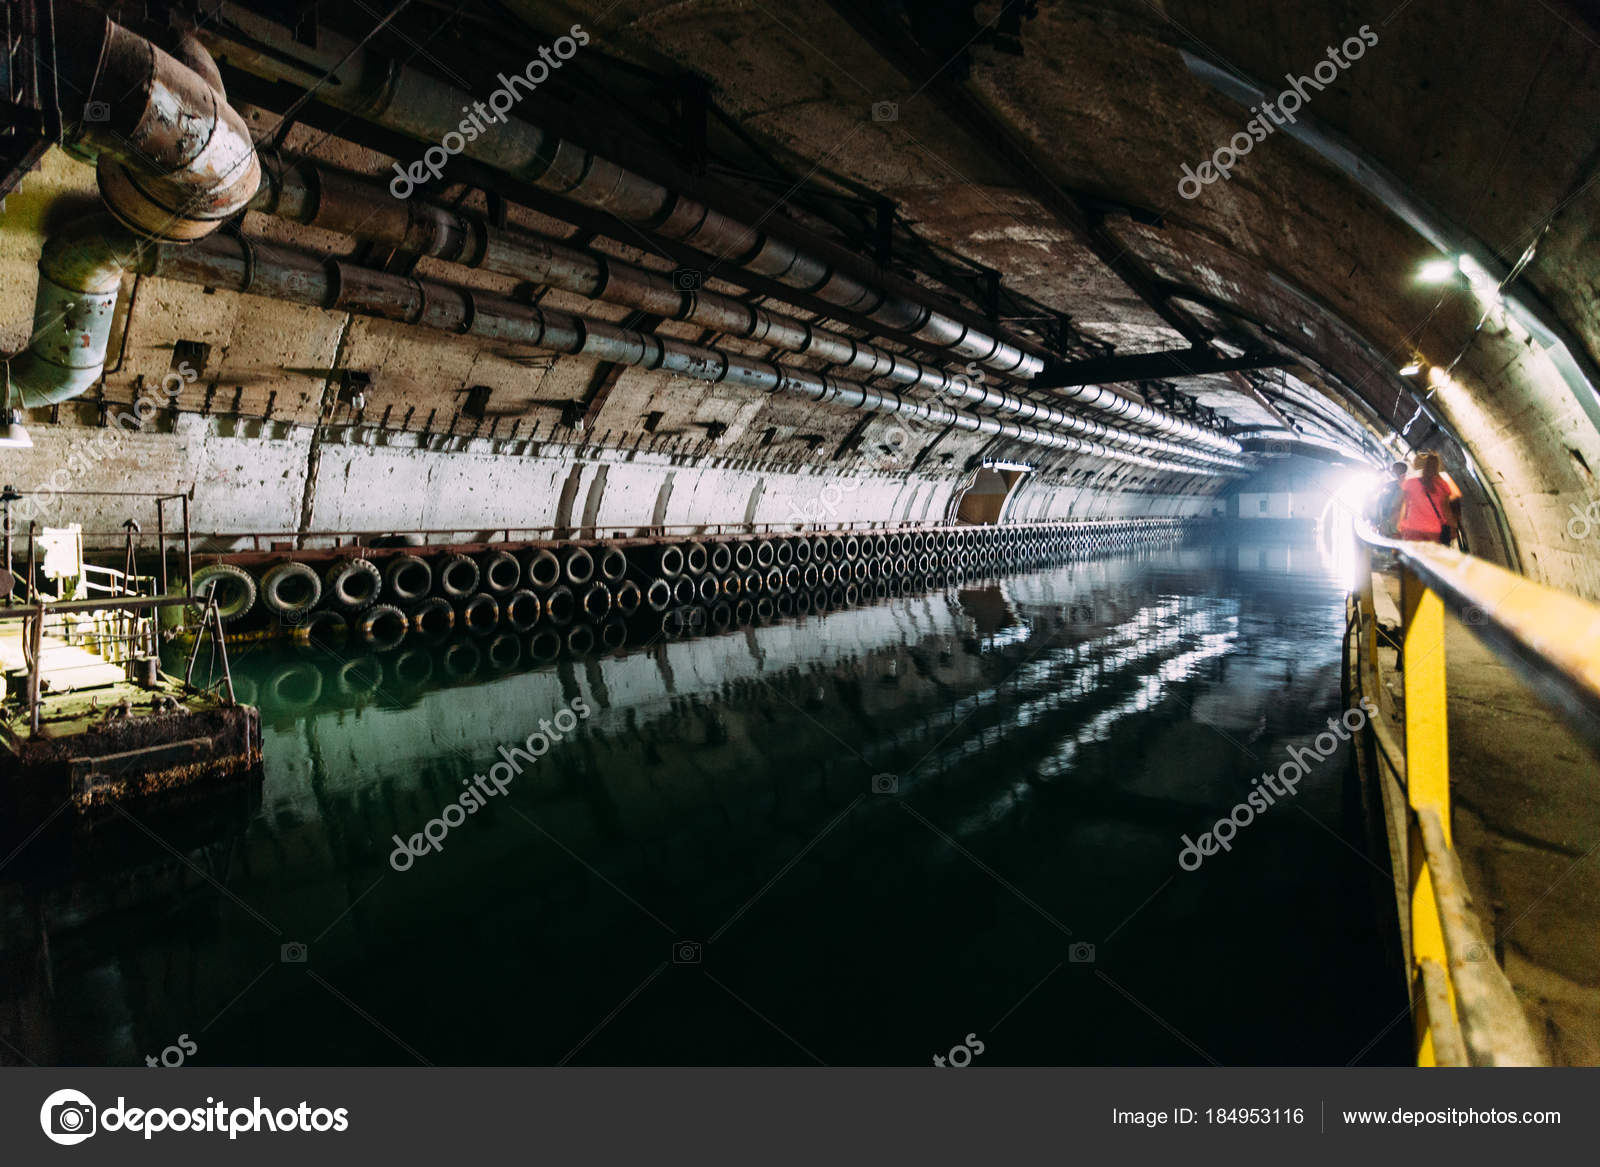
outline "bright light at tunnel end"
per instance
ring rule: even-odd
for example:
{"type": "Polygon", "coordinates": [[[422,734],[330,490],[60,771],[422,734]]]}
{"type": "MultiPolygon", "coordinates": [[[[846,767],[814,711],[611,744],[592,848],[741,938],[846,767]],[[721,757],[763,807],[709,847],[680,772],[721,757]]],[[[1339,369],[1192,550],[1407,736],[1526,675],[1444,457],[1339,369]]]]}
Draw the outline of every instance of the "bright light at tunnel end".
{"type": "Polygon", "coordinates": [[[1319,548],[1325,565],[1336,578],[1348,586],[1357,584],[1359,558],[1356,554],[1355,524],[1364,514],[1368,501],[1384,480],[1384,472],[1366,467],[1356,467],[1350,469],[1335,481],[1318,521],[1319,548]]]}

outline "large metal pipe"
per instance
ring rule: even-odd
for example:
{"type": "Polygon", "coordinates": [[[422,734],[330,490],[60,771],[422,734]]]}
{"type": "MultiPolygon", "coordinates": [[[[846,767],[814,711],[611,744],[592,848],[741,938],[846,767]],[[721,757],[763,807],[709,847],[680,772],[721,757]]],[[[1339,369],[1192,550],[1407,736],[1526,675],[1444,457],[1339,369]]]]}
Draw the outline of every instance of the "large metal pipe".
{"type": "Polygon", "coordinates": [[[315,48],[300,42],[287,28],[231,3],[218,3],[215,18],[197,33],[227,63],[269,80],[286,81],[309,88],[317,100],[430,146],[456,138],[462,155],[515,178],[659,234],[863,316],[891,332],[902,333],[995,370],[1025,378],[1038,374],[1044,362],[1007,341],[965,324],[930,305],[884,289],[798,248],[757,225],[749,225],[527,122],[509,117],[470,137],[462,133],[464,111],[471,112],[474,94],[440,81],[412,65],[390,59],[328,29],[319,28],[315,48]]]}
{"type": "MultiPolygon", "coordinates": [[[[721,333],[796,352],[834,366],[833,372],[854,379],[882,381],[928,392],[943,400],[996,410],[1113,443],[1117,430],[1023,398],[789,315],[703,289],[679,289],[669,273],[652,271],[524,229],[495,226],[478,213],[434,205],[420,199],[396,200],[379,181],[306,158],[268,154],[263,157],[264,180],[250,209],[394,249],[506,275],[675,320],[698,324],[721,333]]],[[[1059,391],[1086,407],[1232,455],[1242,452],[1239,443],[1228,436],[1098,386],[1085,385],[1059,391]]]]}
{"type": "Polygon", "coordinates": [[[104,122],[80,122],[73,147],[97,155],[97,179],[106,206],[125,226],[144,237],[168,242],[202,238],[243,209],[258,189],[259,166],[245,119],[228,104],[218,71],[201,44],[190,35],[178,45],[183,61],[99,14],[81,15],[81,35],[100,38],[100,48],[94,73],[84,86],[85,104],[103,103],[107,117],[104,122]]]}
{"type": "Polygon", "coordinates": [[[41,254],[30,347],[9,361],[9,379],[15,395],[11,400],[25,408],[45,407],[79,396],[98,381],[103,371],[115,305],[124,273],[139,266],[143,242],[104,212],[78,221],[47,239],[41,254]]]}
{"type": "Polygon", "coordinates": [[[183,61],[97,12],[66,5],[59,10],[61,51],[56,62],[56,87],[106,118],[70,126],[67,139],[77,155],[95,158],[100,194],[112,218],[95,216],[53,236],[43,249],[30,348],[9,361],[8,375],[20,406],[37,409],[84,393],[102,374],[119,283],[148,241],[183,242],[205,236],[246,207],[259,183],[259,167],[245,120],[227,104],[217,69],[197,40],[186,36],[178,49],[183,61]]]}
{"type": "Polygon", "coordinates": [[[1129,449],[955,409],[938,402],[906,400],[893,392],[621,327],[605,321],[514,301],[499,295],[435,281],[386,273],[338,260],[327,260],[249,238],[218,235],[181,248],[161,246],[146,253],[139,268],[145,274],[464,334],[651,369],[663,369],[682,376],[869,411],[900,415],[933,428],[952,426],[958,430],[1180,474],[1213,475],[1244,469],[1240,461],[1130,433],[1118,437],[1129,449]],[[1201,465],[1152,457],[1140,450],[1169,454],[1201,465]]]}

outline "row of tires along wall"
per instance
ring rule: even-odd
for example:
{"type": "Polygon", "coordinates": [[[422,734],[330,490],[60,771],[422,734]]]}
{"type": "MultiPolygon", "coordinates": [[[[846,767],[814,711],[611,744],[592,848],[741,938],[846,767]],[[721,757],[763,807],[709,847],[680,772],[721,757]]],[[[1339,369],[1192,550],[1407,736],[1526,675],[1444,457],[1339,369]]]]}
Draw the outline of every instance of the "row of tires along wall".
{"type": "Polygon", "coordinates": [[[1125,549],[1178,542],[1188,529],[1185,520],[1140,519],[1115,522],[934,528],[896,531],[839,531],[805,535],[704,537],[680,541],[584,541],[479,550],[402,550],[377,557],[351,556],[320,565],[290,555],[252,570],[229,562],[207,564],[194,570],[195,592],[203,597],[214,588],[220,616],[231,633],[278,630],[318,640],[345,635],[382,652],[412,641],[439,646],[458,632],[489,638],[507,632],[532,638],[528,649],[536,659],[625,645],[630,627],[671,637],[766,622],[926,590],[949,582],[1125,549]]]}

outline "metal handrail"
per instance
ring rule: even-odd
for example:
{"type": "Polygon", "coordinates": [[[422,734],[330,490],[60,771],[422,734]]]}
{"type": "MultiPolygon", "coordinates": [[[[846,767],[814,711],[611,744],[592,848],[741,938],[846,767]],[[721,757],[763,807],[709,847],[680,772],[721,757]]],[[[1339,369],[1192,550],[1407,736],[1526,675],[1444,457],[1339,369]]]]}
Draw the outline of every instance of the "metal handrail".
{"type": "MultiPolygon", "coordinates": [[[[139,525],[133,518],[123,525],[126,555],[123,570],[80,561],[79,583],[85,593],[108,592],[71,599],[51,599],[39,588],[36,537],[41,525],[32,518],[28,524],[27,568],[19,589],[0,599],[0,620],[24,620],[22,639],[27,671],[24,699],[30,733],[40,734],[43,711],[43,636],[48,622],[66,631],[69,642],[75,633],[66,617],[89,616],[96,629],[90,634],[105,664],[131,666],[138,655],[155,656],[159,652],[154,617],[157,608],[199,606],[193,584],[193,539],[189,516],[193,487],[186,493],[123,491],[57,491],[51,496],[126,497],[153,500],[156,510],[156,542],[160,573],[155,577],[138,574],[136,558],[139,525]],[[181,546],[182,592],[171,592],[166,552],[169,538],[181,546]],[[165,506],[175,500],[180,504],[181,527],[168,532],[165,506]],[[89,578],[96,574],[114,581],[109,586],[89,578]],[[104,628],[126,630],[107,635],[104,628]],[[147,585],[152,594],[142,594],[147,585]]],[[[16,498],[8,487],[4,531],[4,559],[9,570],[15,531],[8,508],[16,498]]],[[[234,702],[224,654],[224,677],[229,705],[234,702]]],[[[79,666],[70,666],[62,671],[74,672],[79,666]]]]}
{"type": "Polygon", "coordinates": [[[1484,639],[1544,691],[1560,688],[1571,708],[1584,708],[1583,693],[1600,694],[1581,657],[1548,650],[1549,636],[1541,622],[1586,610],[1589,632],[1600,636],[1600,609],[1443,546],[1386,539],[1364,524],[1358,524],[1361,573],[1352,595],[1353,613],[1345,634],[1356,633],[1355,683],[1374,703],[1367,725],[1380,780],[1385,766],[1393,780],[1381,784],[1385,803],[1405,806],[1403,839],[1388,811],[1384,815],[1397,858],[1395,876],[1401,897],[1419,1065],[1531,1065],[1543,1061],[1511,984],[1493,957],[1452,842],[1444,615],[1447,610],[1484,639]],[[1387,690],[1380,677],[1371,554],[1375,549],[1394,552],[1401,570],[1403,753],[1388,729],[1382,707],[1387,690]]]}
{"type": "Polygon", "coordinates": [[[180,606],[193,608],[200,605],[201,600],[184,593],[174,593],[157,596],[124,596],[101,599],[68,600],[49,602],[37,601],[37,606],[16,606],[9,608],[0,607],[0,620],[32,618],[39,610],[48,614],[93,612],[107,610],[121,610],[130,611],[180,606]]]}
{"type": "MultiPolygon", "coordinates": [[[[48,491],[49,497],[139,498],[154,503],[156,514],[155,538],[158,572],[155,590],[163,594],[168,593],[168,544],[170,539],[181,552],[185,595],[193,596],[193,534],[190,522],[190,505],[196,490],[192,484],[187,491],[170,492],[76,490],[48,491]],[[181,529],[167,530],[166,506],[173,501],[180,505],[181,529]]],[[[19,602],[32,602],[36,582],[35,539],[41,524],[31,518],[28,524],[28,566],[26,575],[19,580],[20,590],[0,598],[0,606],[9,606],[19,602]]],[[[124,573],[131,578],[141,578],[136,571],[137,536],[141,533],[138,523],[131,518],[117,532],[79,531],[79,537],[96,539],[119,536],[125,540],[124,573]]],[[[10,568],[15,529],[10,512],[11,503],[47,492],[35,491],[8,494],[5,506],[4,541],[5,568],[10,568]]]]}
{"type": "Polygon", "coordinates": [[[1437,595],[1445,608],[1517,672],[1538,693],[1567,716],[1576,731],[1600,755],[1600,606],[1442,545],[1397,540],[1384,537],[1365,524],[1357,524],[1356,535],[1368,548],[1392,551],[1429,591],[1437,595]]]}
{"type": "MultiPolygon", "coordinates": [[[[1117,518],[1012,521],[996,524],[925,523],[893,520],[840,524],[819,520],[748,523],[735,522],[628,525],[598,523],[544,524],[535,526],[475,525],[447,528],[322,529],[254,531],[194,531],[195,540],[220,541],[252,540],[258,550],[261,540],[288,542],[315,538],[361,540],[399,536],[432,536],[482,533],[493,537],[472,542],[630,540],[661,538],[795,536],[823,533],[893,533],[907,531],[926,532],[983,528],[1057,530],[1120,526],[1171,526],[1194,521],[1205,516],[1134,516],[1117,518]],[[619,531],[649,532],[636,535],[601,535],[619,531]],[[516,539],[512,536],[532,535],[531,539],[516,539]]],[[[121,532],[85,530],[84,537],[106,538],[121,532]]],[[[205,552],[212,556],[227,552],[205,552]]]]}

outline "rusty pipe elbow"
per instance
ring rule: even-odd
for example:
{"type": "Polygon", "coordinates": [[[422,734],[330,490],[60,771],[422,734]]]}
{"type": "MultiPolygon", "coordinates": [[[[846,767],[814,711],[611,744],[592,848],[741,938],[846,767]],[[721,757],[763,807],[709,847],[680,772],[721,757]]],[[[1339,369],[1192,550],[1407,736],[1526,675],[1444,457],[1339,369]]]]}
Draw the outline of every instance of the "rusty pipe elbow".
{"type": "Polygon", "coordinates": [[[101,195],[108,209],[127,228],[153,240],[184,242],[205,236],[246,207],[260,184],[260,167],[246,122],[226,101],[215,66],[197,40],[187,37],[180,50],[196,67],[192,67],[106,17],[104,22],[100,54],[86,104],[104,106],[106,121],[84,124],[80,141],[98,152],[97,174],[101,195]]]}
{"type": "Polygon", "coordinates": [[[27,350],[9,362],[8,374],[14,398],[26,409],[52,405],[79,396],[99,380],[103,372],[113,313],[124,274],[149,259],[146,241],[186,243],[205,236],[246,208],[260,184],[260,165],[244,118],[227,103],[216,67],[196,38],[186,36],[177,49],[187,64],[98,13],[64,7],[64,25],[75,48],[64,57],[64,82],[86,93],[84,118],[75,141],[96,154],[99,189],[109,215],[95,215],[51,236],[41,256],[32,335],[27,350]]]}

